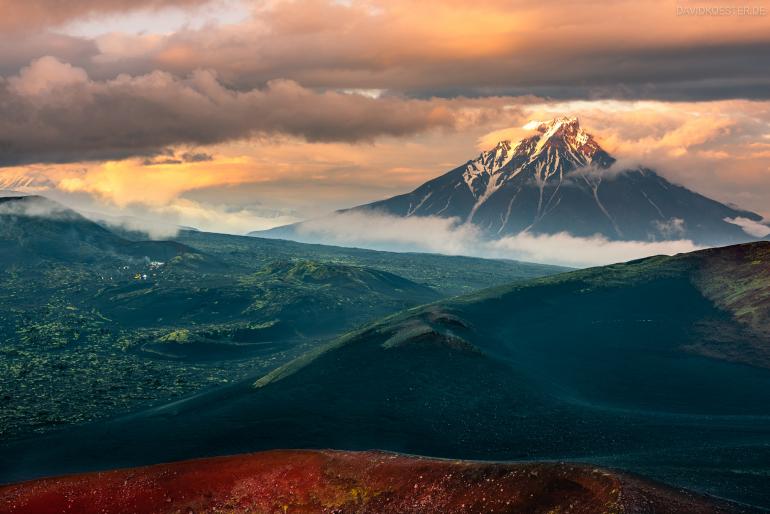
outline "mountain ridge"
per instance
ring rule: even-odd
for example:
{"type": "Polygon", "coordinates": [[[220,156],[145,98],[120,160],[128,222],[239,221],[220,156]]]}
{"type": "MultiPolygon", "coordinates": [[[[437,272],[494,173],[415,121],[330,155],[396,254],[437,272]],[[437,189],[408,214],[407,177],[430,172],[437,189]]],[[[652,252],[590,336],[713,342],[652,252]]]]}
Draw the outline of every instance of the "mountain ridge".
{"type": "Polygon", "coordinates": [[[169,241],[128,240],[59,203],[42,196],[26,195],[0,197],[0,261],[10,265],[22,261],[46,261],[79,264],[97,259],[137,259],[165,261],[178,257],[192,257],[202,262],[207,258],[200,252],[179,242],[169,241]]]}

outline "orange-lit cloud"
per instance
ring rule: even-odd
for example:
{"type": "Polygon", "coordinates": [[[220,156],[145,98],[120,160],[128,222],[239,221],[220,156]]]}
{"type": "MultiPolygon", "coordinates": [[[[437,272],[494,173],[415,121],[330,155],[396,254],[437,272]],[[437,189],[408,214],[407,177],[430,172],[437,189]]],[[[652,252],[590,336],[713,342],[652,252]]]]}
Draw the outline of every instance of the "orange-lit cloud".
{"type": "Polygon", "coordinates": [[[203,145],[271,135],[292,135],[311,141],[370,141],[379,136],[408,136],[434,129],[456,130],[502,116],[513,100],[497,98],[469,99],[413,99],[390,96],[373,98],[369,95],[333,91],[317,92],[287,80],[272,80],[264,88],[241,91],[226,87],[214,73],[201,70],[182,80],[164,71],[132,77],[125,75],[106,81],[92,81],[84,69],[44,56],[0,83],[0,166],[21,163],[62,162],[115,159],[141,155],[150,156],[163,151],[167,145],[203,145]]]}
{"type": "Polygon", "coordinates": [[[308,87],[339,88],[373,88],[454,94],[472,91],[483,95],[488,90],[568,96],[585,95],[652,97],[723,97],[733,95],[762,95],[768,84],[767,52],[770,41],[770,16],[719,17],[691,17],[677,15],[677,4],[668,0],[644,2],[628,1],[535,2],[530,0],[484,1],[355,0],[344,3],[331,0],[271,1],[254,8],[252,19],[243,23],[180,31],[172,34],[108,35],[96,39],[100,50],[88,64],[100,73],[114,73],[122,63],[144,71],[162,69],[183,75],[199,68],[215,69],[227,82],[250,88],[277,77],[294,80],[308,87]]]}
{"type": "Polygon", "coordinates": [[[0,29],[9,30],[35,29],[41,27],[52,25],[58,25],[74,19],[99,15],[122,13],[138,9],[146,9],[155,10],[166,7],[189,7],[204,3],[209,0],[69,0],[65,1],[57,0],[0,0],[0,29]]]}
{"type": "MultiPolygon", "coordinates": [[[[10,179],[35,175],[43,191],[92,196],[102,204],[122,208],[143,206],[151,212],[176,216],[181,224],[212,223],[219,212],[229,229],[252,226],[262,228],[293,220],[322,215],[327,212],[409,191],[418,185],[475,157],[481,149],[488,149],[501,139],[516,139],[530,133],[522,127],[529,120],[568,114],[579,116],[584,127],[619,160],[620,167],[642,164],[653,167],[668,178],[722,201],[734,203],[769,216],[766,199],[770,194],[770,168],[767,154],[770,149],[770,102],[730,101],[688,103],[593,101],[564,103],[544,102],[518,105],[504,120],[495,118],[451,133],[429,133],[407,139],[389,138],[365,145],[340,142],[309,143],[299,138],[279,137],[201,147],[196,152],[211,154],[213,160],[146,166],[142,159],[39,167],[19,167],[0,170],[0,188],[14,185],[10,179]],[[225,205],[237,208],[223,211],[225,205]]],[[[180,156],[188,150],[179,147],[175,155],[180,156]]]]}
{"type": "Polygon", "coordinates": [[[530,0],[349,0],[296,0],[244,1],[247,20],[184,27],[169,31],[147,30],[84,35],[61,32],[62,24],[145,8],[162,17],[164,5],[195,9],[199,0],[0,2],[0,86],[0,187],[43,191],[92,208],[120,208],[200,226],[238,231],[310,216],[403,192],[462,163],[501,140],[523,138],[527,120],[574,114],[623,165],[645,164],[699,192],[770,215],[766,200],[770,193],[770,16],[681,16],[676,7],[709,4],[690,0],[541,2],[530,0]]]}
{"type": "Polygon", "coordinates": [[[187,163],[176,165],[154,165],[148,166],[135,161],[108,162],[80,170],[68,171],[61,171],[51,174],[57,188],[66,192],[86,192],[103,198],[118,206],[125,206],[132,203],[145,203],[151,205],[162,205],[170,202],[186,191],[216,185],[231,185],[246,182],[258,182],[260,178],[244,158],[220,159],[203,163],[187,163]]]}

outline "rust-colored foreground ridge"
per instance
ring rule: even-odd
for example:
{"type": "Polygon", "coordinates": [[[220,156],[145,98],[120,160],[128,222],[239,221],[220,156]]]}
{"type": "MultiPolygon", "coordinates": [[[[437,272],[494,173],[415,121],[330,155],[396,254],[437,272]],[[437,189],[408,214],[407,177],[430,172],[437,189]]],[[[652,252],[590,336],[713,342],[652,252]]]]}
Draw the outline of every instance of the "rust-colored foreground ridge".
{"type": "Polygon", "coordinates": [[[572,513],[671,512],[687,513],[738,512],[735,508],[688,492],[653,484],[634,477],[580,465],[543,463],[523,464],[439,460],[375,452],[308,451],[272,451],[44,479],[0,487],[0,510],[5,513],[185,513],[196,512],[259,513],[439,513],[568,512],[572,513]]]}

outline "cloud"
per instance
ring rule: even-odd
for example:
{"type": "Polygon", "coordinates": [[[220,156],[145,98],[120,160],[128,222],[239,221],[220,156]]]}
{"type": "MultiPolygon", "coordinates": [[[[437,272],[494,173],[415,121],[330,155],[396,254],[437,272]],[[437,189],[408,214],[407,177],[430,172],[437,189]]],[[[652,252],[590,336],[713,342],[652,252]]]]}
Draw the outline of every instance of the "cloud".
{"type": "Polygon", "coordinates": [[[549,235],[534,235],[527,232],[497,240],[488,240],[482,237],[478,229],[473,225],[460,223],[455,219],[432,217],[417,217],[401,218],[379,213],[365,213],[349,211],[302,223],[297,228],[297,239],[302,241],[368,248],[380,250],[428,252],[489,258],[503,258],[576,267],[610,264],[653,255],[670,254],[694,251],[700,248],[688,240],[677,240],[656,242],[638,241],[610,241],[600,236],[583,238],[564,233],[549,235]]]}
{"type": "Polygon", "coordinates": [[[684,220],[680,218],[671,218],[664,221],[656,221],[655,225],[658,231],[664,238],[669,239],[673,237],[679,237],[685,234],[686,230],[684,220]]]}
{"type": "Polygon", "coordinates": [[[186,151],[178,155],[173,149],[169,148],[159,152],[159,154],[151,158],[144,159],[142,162],[144,166],[165,165],[170,165],[188,163],[192,163],[209,162],[214,160],[213,155],[203,152],[186,151]]]}
{"type": "Polygon", "coordinates": [[[724,221],[740,226],[747,234],[757,237],[762,238],[770,235],[770,226],[744,217],[738,217],[734,218],[725,218],[724,221]]]}
{"type": "Polygon", "coordinates": [[[0,189],[24,189],[46,195],[53,191],[90,194],[105,202],[121,206],[139,202],[161,206],[183,196],[202,203],[227,204],[247,207],[257,200],[276,208],[294,210],[294,218],[317,218],[335,210],[374,201],[405,192],[466,162],[502,139],[517,139],[528,134],[522,128],[504,129],[500,127],[520,127],[530,120],[548,118],[561,114],[577,115],[586,129],[619,160],[613,171],[647,165],[671,180],[710,197],[770,216],[767,201],[770,190],[770,128],[770,103],[750,101],[691,102],[686,103],[605,101],[545,102],[541,99],[500,99],[499,103],[454,104],[470,111],[489,109],[489,116],[464,123],[457,131],[431,130],[403,138],[381,138],[370,144],[352,144],[345,142],[311,142],[292,136],[276,136],[211,145],[162,146],[155,155],[116,162],[18,166],[0,169],[0,189]],[[207,153],[213,160],[183,162],[185,154],[207,153]]]}
{"type": "MultiPolygon", "coordinates": [[[[272,0],[268,2],[242,2],[248,19],[227,23],[188,24],[180,28],[132,33],[111,31],[92,37],[41,36],[39,28],[136,10],[157,10],[170,6],[195,12],[205,0],[75,0],[66,2],[53,0],[0,0],[0,33],[22,32],[0,43],[0,70],[18,69],[20,54],[28,60],[50,54],[87,69],[89,76],[107,80],[121,74],[142,75],[160,70],[184,77],[199,69],[210,69],[236,90],[250,90],[276,79],[291,80],[311,89],[341,90],[381,96],[393,91],[413,97],[496,96],[534,95],[563,99],[590,98],[696,100],[739,98],[768,99],[770,91],[770,16],[731,18],[677,16],[670,0],[595,2],[535,2],[531,0],[425,0],[417,3],[411,0],[272,0]],[[2,51],[12,45],[14,52],[2,51]]],[[[162,16],[151,11],[144,26],[162,16]]]]}
{"type": "Polygon", "coordinates": [[[203,152],[186,152],[182,154],[182,161],[187,163],[196,162],[205,162],[213,160],[213,155],[203,152]]]}
{"type": "Polygon", "coordinates": [[[155,10],[168,7],[189,7],[202,4],[210,0],[50,0],[0,0],[0,30],[27,30],[51,25],[56,26],[72,20],[86,18],[96,15],[100,15],[120,13],[141,9],[148,9],[155,10]]]}
{"type": "Polygon", "coordinates": [[[67,63],[62,62],[53,57],[47,56],[36,60],[33,64],[23,69],[19,75],[11,77],[8,81],[8,88],[10,93],[25,97],[45,98],[58,90],[68,88],[80,86],[88,82],[88,76],[85,70],[74,67],[67,63]]]}
{"type": "Polygon", "coordinates": [[[0,165],[40,162],[62,162],[116,159],[140,155],[151,156],[160,154],[171,144],[207,145],[234,140],[283,134],[315,141],[367,142],[382,136],[407,136],[434,129],[452,130],[493,118],[507,106],[504,99],[465,100],[419,100],[388,97],[375,99],[357,94],[311,91],[292,81],[275,79],[259,90],[237,91],[223,85],[212,72],[199,70],[183,80],[162,71],[134,77],[125,75],[106,81],[92,81],[84,70],[50,57],[43,57],[33,62],[17,75],[0,82],[0,165]]]}
{"type": "Polygon", "coordinates": [[[24,201],[5,201],[0,204],[0,215],[8,215],[32,217],[40,217],[58,219],[72,219],[75,215],[65,207],[61,205],[43,198],[25,195],[2,195],[3,197],[14,196],[24,196],[24,201]]]}
{"type": "Polygon", "coordinates": [[[132,204],[119,208],[113,205],[100,204],[93,207],[100,211],[82,210],[83,214],[91,219],[103,222],[111,226],[147,234],[150,239],[162,240],[175,236],[182,228],[190,228],[206,231],[234,234],[243,234],[256,229],[264,229],[297,221],[296,218],[287,213],[258,206],[236,207],[225,205],[200,202],[188,199],[180,198],[172,201],[165,205],[151,205],[139,203],[132,204]]]}
{"type": "Polygon", "coordinates": [[[129,216],[125,215],[102,213],[104,212],[95,212],[81,211],[80,213],[89,219],[98,223],[106,225],[111,228],[115,228],[144,234],[148,239],[155,240],[166,240],[177,236],[181,227],[166,220],[162,220],[129,216]]]}
{"type": "MultiPolygon", "coordinates": [[[[671,100],[741,98],[768,98],[770,88],[770,16],[745,17],[740,20],[678,17],[669,0],[570,3],[523,0],[458,1],[358,0],[343,2],[332,0],[273,1],[252,4],[252,15],[247,21],[176,30],[170,33],[104,34],[92,40],[99,49],[85,64],[92,75],[106,77],[124,72],[144,74],[160,70],[183,76],[201,68],[214,70],[228,83],[239,89],[251,89],[277,78],[292,80],[311,88],[406,92],[411,96],[516,96],[531,94],[553,98],[650,98],[671,100]]],[[[101,2],[73,2],[70,16],[92,15],[101,2]]],[[[104,10],[126,9],[134,2],[106,1],[104,10]]],[[[143,0],[138,7],[156,7],[170,2],[143,0]]],[[[179,5],[198,3],[180,0],[179,5]]],[[[70,2],[50,2],[66,6],[70,2]]]]}

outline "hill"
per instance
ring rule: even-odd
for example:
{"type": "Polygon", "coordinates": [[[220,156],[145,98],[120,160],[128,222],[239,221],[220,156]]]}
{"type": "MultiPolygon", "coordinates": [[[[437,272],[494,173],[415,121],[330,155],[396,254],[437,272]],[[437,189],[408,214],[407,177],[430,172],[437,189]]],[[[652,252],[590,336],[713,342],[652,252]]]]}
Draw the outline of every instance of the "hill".
{"type": "Polygon", "coordinates": [[[383,449],[452,458],[517,459],[572,459],[619,467],[672,484],[770,508],[766,484],[770,460],[770,375],[767,340],[757,327],[766,326],[767,303],[753,301],[755,310],[743,309],[746,297],[766,299],[770,288],[765,276],[770,258],[770,243],[756,243],[573,272],[493,289],[405,311],[351,333],[322,348],[318,348],[261,377],[106,423],[2,447],[3,465],[0,475],[4,480],[273,448],[383,449]],[[743,277],[732,293],[725,295],[718,284],[732,276],[743,277]]]}
{"type": "Polygon", "coordinates": [[[487,463],[438,460],[375,452],[275,451],[262,453],[182,462],[147,467],[54,478],[0,487],[0,505],[7,514],[51,514],[73,510],[83,514],[152,512],[156,513],[211,512],[251,513],[256,512],[331,513],[501,513],[526,512],[530,514],[562,512],[574,513],[619,512],[736,513],[753,511],[748,508],[660,485],[629,475],[582,465],[549,463],[487,463]]]}
{"type": "Polygon", "coordinates": [[[85,218],[76,212],[46,198],[38,196],[10,196],[0,198],[0,262],[6,266],[13,266],[22,262],[26,263],[50,260],[81,265],[106,260],[136,260],[140,259],[164,261],[196,254],[200,253],[185,245],[170,241],[130,241],[85,218]]]}
{"type": "Polygon", "coordinates": [[[0,310],[0,435],[7,441],[101,418],[221,386],[274,368],[306,350],[379,317],[460,292],[477,290],[492,284],[557,272],[562,268],[523,263],[414,254],[402,255],[185,231],[174,241],[128,240],[43,197],[7,198],[0,209],[0,256],[0,310]]]}
{"type": "Polygon", "coordinates": [[[393,252],[315,244],[308,244],[285,240],[245,236],[239,236],[192,231],[183,231],[173,240],[193,247],[241,267],[255,270],[273,260],[298,259],[372,268],[389,272],[428,286],[448,296],[465,294],[496,285],[560,273],[570,269],[560,266],[518,261],[506,259],[484,259],[471,257],[409,252],[393,252]]]}

